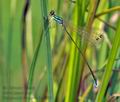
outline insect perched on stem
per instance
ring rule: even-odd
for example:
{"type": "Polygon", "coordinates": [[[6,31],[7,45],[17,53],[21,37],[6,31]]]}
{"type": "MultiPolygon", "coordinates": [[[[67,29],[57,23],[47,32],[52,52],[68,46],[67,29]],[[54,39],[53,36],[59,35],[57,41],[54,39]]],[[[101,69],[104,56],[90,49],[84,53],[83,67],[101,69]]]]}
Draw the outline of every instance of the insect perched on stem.
{"type": "MultiPolygon", "coordinates": [[[[78,36],[79,34],[82,38],[82,36],[86,38],[92,43],[94,44],[94,42],[89,40],[87,37],[89,33],[84,30],[85,29],[81,29],[77,28],[79,29],[73,29],[75,28],[70,25],[71,24],[66,25],[68,24],[63,20],[64,19],[60,17],[55,14],[54,10],[51,10],[49,14],[49,18],[48,16],[49,21],[52,19],[63,27],[66,33],[67,33],[69,37],[72,41],[78,50],[81,55],[82,55],[83,59],[87,65],[91,73],[94,80],[96,86],[98,86],[97,83],[97,79],[94,74],[91,68],[86,59],[84,55],[74,40],[69,32],[68,33],[67,26],[70,26],[74,32],[78,33],[78,36]]],[[[101,33],[100,35],[95,38],[94,39],[96,42],[100,40],[103,36],[101,33]]],[[[93,41],[93,38],[91,38],[92,39],[93,41]]]]}

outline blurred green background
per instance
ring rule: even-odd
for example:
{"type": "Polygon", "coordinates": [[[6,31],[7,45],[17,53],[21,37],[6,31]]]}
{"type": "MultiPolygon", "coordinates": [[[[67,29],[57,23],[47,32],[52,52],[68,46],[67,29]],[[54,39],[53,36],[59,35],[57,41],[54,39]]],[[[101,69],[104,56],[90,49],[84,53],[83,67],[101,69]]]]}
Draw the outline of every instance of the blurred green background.
{"type": "Polygon", "coordinates": [[[120,76],[120,47],[119,49],[120,41],[120,0],[0,0],[0,102],[120,102],[120,88],[119,84],[120,76]],[[51,10],[55,11],[56,15],[58,15],[68,22],[69,22],[67,29],[81,50],[85,57],[98,81],[98,87],[94,87],[94,81],[84,59],[81,55],[78,50],[72,42],[67,34],[61,25],[50,19],[48,26],[47,18],[51,10]],[[77,30],[81,31],[83,28],[88,35],[78,36],[82,32],[76,32],[77,30]],[[95,41],[100,34],[103,36],[100,42],[95,41]],[[68,27],[71,25],[71,28],[68,27]]]}

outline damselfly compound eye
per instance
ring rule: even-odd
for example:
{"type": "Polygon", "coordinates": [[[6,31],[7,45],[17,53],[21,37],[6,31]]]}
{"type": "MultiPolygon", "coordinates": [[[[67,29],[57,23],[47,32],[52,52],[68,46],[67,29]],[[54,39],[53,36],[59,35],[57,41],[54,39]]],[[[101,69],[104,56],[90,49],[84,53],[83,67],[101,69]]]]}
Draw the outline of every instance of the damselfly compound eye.
{"type": "Polygon", "coordinates": [[[51,10],[49,15],[52,16],[56,15],[55,14],[54,10],[51,10]]]}

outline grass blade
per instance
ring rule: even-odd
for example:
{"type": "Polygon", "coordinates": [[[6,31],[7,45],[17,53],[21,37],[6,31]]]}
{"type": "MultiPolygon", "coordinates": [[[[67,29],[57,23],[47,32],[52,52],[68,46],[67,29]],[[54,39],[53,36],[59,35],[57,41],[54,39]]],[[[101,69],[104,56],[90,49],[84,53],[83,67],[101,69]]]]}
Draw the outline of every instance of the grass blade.
{"type": "MultiPolygon", "coordinates": [[[[47,54],[47,66],[48,80],[48,96],[49,102],[54,102],[53,89],[53,83],[52,68],[52,55],[51,51],[50,38],[49,31],[48,31],[45,36],[46,40],[47,54]]],[[[41,0],[41,8],[42,6],[41,10],[42,8],[43,17],[47,17],[48,13],[47,15],[47,0],[41,0]]],[[[47,31],[48,27],[48,21],[45,21],[44,24],[45,31],[47,31]]]]}
{"type": "Polygon", "coordinates": [[[113,63],[114,65],[114,59],[116,58],[117,52],[119,48],[120,42],[120,36],[119,38],[120,30],[120,19],[119,19],[116,33],[113,42],[114,40],[112,48],[109,55],[108,62],[106,66],[106,68],[103,78],[102,84],[99,92],[96,99],[96,102],[102,102],[103,98],[104,98],[104,94],[106,89],[112,73],[113,63]]]}

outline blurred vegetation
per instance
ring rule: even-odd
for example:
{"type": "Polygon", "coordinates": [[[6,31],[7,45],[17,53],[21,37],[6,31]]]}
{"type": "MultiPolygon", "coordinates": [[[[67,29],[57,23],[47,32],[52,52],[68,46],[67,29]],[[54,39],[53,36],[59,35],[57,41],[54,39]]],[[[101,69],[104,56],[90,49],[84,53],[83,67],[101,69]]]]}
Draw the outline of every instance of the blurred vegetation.
{"type": "Polygon", "coordinates": [[[120,73],[120,34],[120,0],[0,0],[0,102],[89,102],[120,102],[120,73]],[[72,28],[77,28],[84,29],[89,35],[84,36],[84,38],[81,36],[78,37],[78,32],[71,28],[67,28],[72,37],[81,50],[84,55],[98,81],[98,85],[96,88],[94,85],[94,81],[84,59],[61,25],[52,20],[49,22],[47,22],[47,18],[51,10],[55,11],[56,15],[58,15],[68,22],[69,22],[68,26],[75,26],[72,28]],[[100,42],[94,42],[96,36],[100,36],[98,35],[103,34],[103,36],[100,42]]]}

